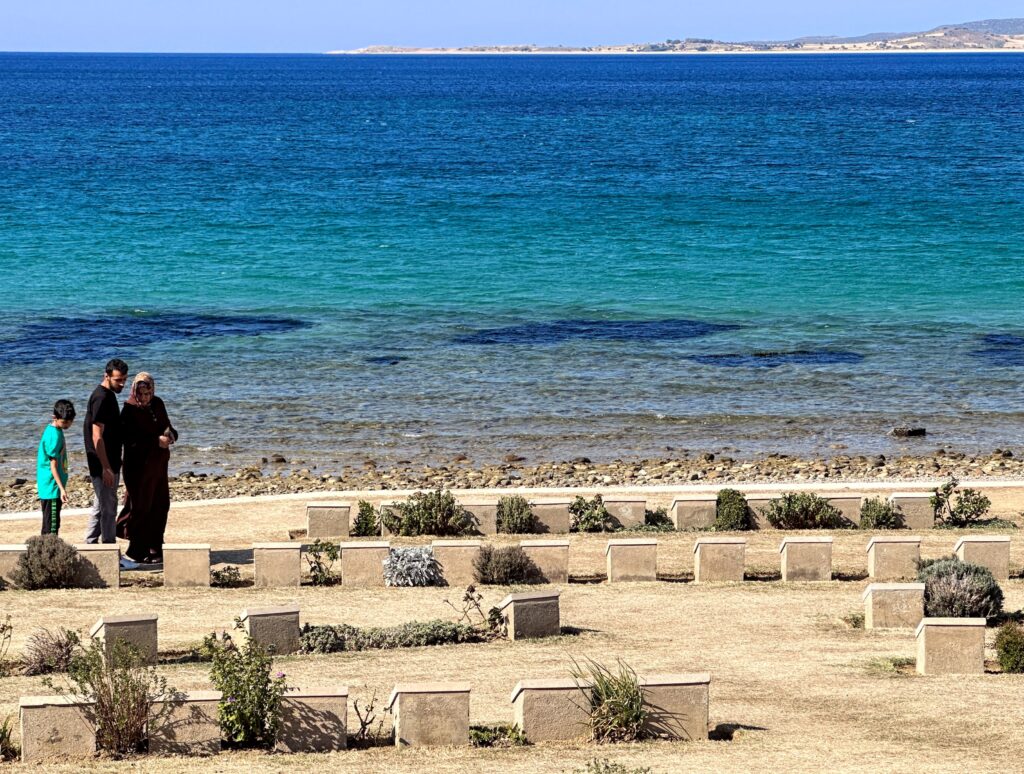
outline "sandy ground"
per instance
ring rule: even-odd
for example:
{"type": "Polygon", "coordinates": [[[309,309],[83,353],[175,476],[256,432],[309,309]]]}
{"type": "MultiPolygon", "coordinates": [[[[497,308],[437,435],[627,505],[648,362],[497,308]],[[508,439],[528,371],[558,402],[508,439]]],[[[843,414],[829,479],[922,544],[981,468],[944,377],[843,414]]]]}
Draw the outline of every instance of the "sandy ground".
{"type": "MultiPolygon", "coordinates": [[[[469,680],[473,686],[471,717],[473,724],[511,721],[510,690],[521,678],[566,676],[573,657],[591,657],[610,664],[620,657],[641,672],[711,672],[710,724],[716,740],[698,743],[653,743],[600,747],[587,743],[545,745],[507,750],[401,750],[383,748],[328,755],[283,756],[258,753],[224,753],[214,760],[148,758],[131,762],[94,762],[92,770],[200,771],[295,770],[331,766],[354,772],[463,770],[489,772],[573,771],[599,757],[661,772],[710,771],[1015,771],[1024,737],[1024,676],[924,677],[886,673],[871,662],[914,653],[914,633],[853,630],[841,617],[864,609],[859,595],[867,583],[865,546],[874,532],[835,532],[834,582],[796,585],[769,580],[702,586],[691,584],[693,533],[659,534],[659,583],[627,584],[572,582],[562,589],[562,621],[574,633],[549,640],[280,658],[290,684],[301,686],[349,685],[351,699],[385,698],[394,683],[422,680],[469,680]]],[[[249,589],[166,590],[131,585],[117,590],[0,591],[0,615],[11,613],[15,627],[12,654],[17,656],[36,627],[61,625],[85,630],[102,615],[153,612],[160,615],[160,649],[164,652],[187,648],[215,626],[225,626],[246,607],[298,602],[303,622],[384,625],[453,615],[443,600],[460,596],[459,589],[350,589],[339,587],[273,591],[249,589]]],[[[171,515],[174,540],[213,543],[215,562],[231,561],[251,575],[249,544],[283,538],[287,529],[303,526],[302,510],[295,501],[183,508],[171,515]]],[[[580,580],[603,572],[605,535],[572,535],[570,572],[580,580]]],[[[779,569],[779,532],[748,534],[747,572],[770,577],[779,569]]],[[[0,717],[17,711],[18,696],[47,693],[39,679],[17,676],[0,679],[0,717]]],[[[1024,607],[1024,538],[1013,534],[1011,568],[1015,578],[1004,584],[1008,611],[1024,607]]],[[[184,690],[209,688],[206,664],[161,666],[174,686],[184,690]]],[[[923,556],[948,555],[961,532],[936,530],[923,535],[923,556]]],[[[0,543],[17,542],[33,532],[34,521],[0,522],[0,543]]],[[[509,588],[485,588],[485,605],[495,604],[509,588]]],[[[127,583],[159,574],[125,573],[127,583]]],[[[81,764],[48,767],[58,771],[79,771],[81,764]]],[[[83,522],[69,519],[69,533],[83,522]]]]}

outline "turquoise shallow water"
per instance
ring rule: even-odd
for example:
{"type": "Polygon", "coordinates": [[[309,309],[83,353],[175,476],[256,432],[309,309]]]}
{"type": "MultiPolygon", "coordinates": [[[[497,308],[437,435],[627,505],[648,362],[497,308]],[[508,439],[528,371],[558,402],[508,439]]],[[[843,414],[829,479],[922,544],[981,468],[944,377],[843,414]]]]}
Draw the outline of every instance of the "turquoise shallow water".
{"type": "Polygon", "coordinates": [[[306,460],[496,458],[513,449],[531,458],[635,456],[685,448],[826,452],[838,444],[863,452],[903,448],[884,433],[904,420],[930,428],[923,448],[1015,446],[1024,432],[1020,383],[1024,370],[1024,55],[668,57],[319,57],[0,55],[0,261],[5,291],[0,313],[0,386],[9,402],[0,419],[0,465],[17,470],[29,459],[53,398],[68,396],[82,407],[108,356],[152,371],[183,433],[176,465],[246,461],[275,451],[306,460]]]}

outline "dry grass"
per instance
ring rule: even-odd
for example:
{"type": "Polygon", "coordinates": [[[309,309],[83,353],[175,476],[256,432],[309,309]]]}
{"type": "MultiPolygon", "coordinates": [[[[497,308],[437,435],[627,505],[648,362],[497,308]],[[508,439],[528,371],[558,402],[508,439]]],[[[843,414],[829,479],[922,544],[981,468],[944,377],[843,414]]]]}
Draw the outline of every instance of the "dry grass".
{"type": "MultiPolygon", "coordinates": [[[[350,772],[459,770],[489,772],[573,771],[597,756],[662,772],[705,771],[1006,771],[1018,769],[1024,731],[1018,717],[1024,676],[992,674],[974,677],[920,677],[885,668],[886,662],[915,655],[912,632],[868,632],[850,627],[842,617],[863,609],[860,597],[866,579],[804,585],[759,582],[705,586],[675,582],[609,585],[572,583],[563,589],[562,618],[579,633],[549,640],[284,658],[279,660],[292,685],[348,685],[352,698],[386,697],[395,682],[454,679],[473,682],[471,717],[476,724],[511,720],[510,690],[521,677],[567,676],[571,657],[589,656],[610,663],[620,656],[642,673],[705,671],[712,673],[710,719],[717,740],[698,743],[651,743],[600,748],[584,743],[497,750],[400,750],[386,748],[322,756],[225,753],[215,760],[145,759],[145,771],[279,771],[340,766],[350,772]]],[[[452,615],[442,600],[459,597],[459,589],[348,589],[342,586],[281,591],[242,589],[169,590],[137,587],[98,591],[0,592],[0,616],[10,611],[15,621],[13,655],[19,654],[35,627],[63,625],[85,630],[101,615],[148,611],[160,614],[160,651],[183,650],[215,626],[226,626],[243,608],[298,601],[304,622],[379,625],[452,615]]],[[[177,510],[168,533],[181,542],[209,542],[225,551],[214,558],[242,563],[243,573],[251,572],[245,547],[255,541],[283,539],[287,529],[305,526],[301,502],[177,510]]],[[[692,571],[693,534],[660,534],[659,572],[678,577],[692,571]]],[[[835,570],[854,579],[865,574],[867,533],[835,533],[835,570]]],[[[576,576],[602,573],[605,536],[572,536],[571,571],[576,576]]],[[[746,565],[769,574],[778,570],[779,532],[751,534],[746,565]]],[[[38,678],[13,677],[0,680],[0,715],[17,712],[18,696],[46,692],[38,678]]],[[[209,688],[204,664],[163,667],[172,683],[182,689],[209,688]]],[[[949,554],[959,533],[941,531],[924,535],[924,556],[949,554]]],[[[22,540],[35,522],[0,523],[0,543],[22,540]]],[[[1004,583],[1008,609],[1024,606],[1024,581],[1004,583]]],[[[127,771],[131,763],[96,761],[91,770],[127,771]]],[[[1012,566],[1024,565],[1024,537],[1013,541],[1012,566]]],[[[495,604],[509,589],[485,589],[485,604],[495,604]]],[[[77,764],[48,768],[71,772],[83,768],[77,764]]],[[[76,532],[81,520],[67,523],[76,532]]]]}

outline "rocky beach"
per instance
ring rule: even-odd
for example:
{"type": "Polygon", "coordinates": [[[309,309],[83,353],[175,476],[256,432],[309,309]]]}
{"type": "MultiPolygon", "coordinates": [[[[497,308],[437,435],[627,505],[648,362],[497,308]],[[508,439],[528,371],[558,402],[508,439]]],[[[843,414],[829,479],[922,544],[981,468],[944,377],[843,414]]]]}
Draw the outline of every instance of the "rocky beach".
{"type": "MultiPolygon", "coordinates": [[[[799,458],[777,453],[751,459],[739,459],[707,453],[595,463],[584,457],[558,462],[531,463],[510,453],[501,464],[479,465],[459,454],[447,464],[384,466],[369,458],[359,466],[329,467],[272,456],[259,466],[244,467],[232,473],[181,473],[170,480],[173,501],[192,501],[249,496],[332,491],[381,490],[546,487],[595,489],[606,486],[785,483],[829,482],[833,483],[932,480],[953,476],[972,479],[1024,479],[1024,452],[1000,449],[974,455],[939,448],[930,454],[898,456],[837,455],[830,458],[799,458]]],[[[0,512],[28,511],[38,508],[34,480],[15,478],[0,482],[0,512]]],[[[70,479],[71,508],[90,505],[93,490],[86,475],[77,474],[70,479]]]]}

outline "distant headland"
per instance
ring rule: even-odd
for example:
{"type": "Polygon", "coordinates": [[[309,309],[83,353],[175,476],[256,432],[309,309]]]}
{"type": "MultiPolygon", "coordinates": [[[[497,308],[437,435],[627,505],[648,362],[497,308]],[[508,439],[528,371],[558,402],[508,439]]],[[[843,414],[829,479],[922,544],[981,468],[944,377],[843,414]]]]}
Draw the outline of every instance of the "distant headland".
{"type": "Polygon", "coordinates": [[[730,42],[704,38],[668,39],[662,42],[587,46],[583,47],[523,45],[445,47],[438,48],[377,45],[346,51],[341,50],[325,52],[331,54],[706,54],[729,53],[829,53],[906,52],[995,51],[1024,51],[1024,18],[994,19],[946,25],[922,32],[874,33],[853,37],[815,36],[782,41],[758,41],[730,42]]]}

